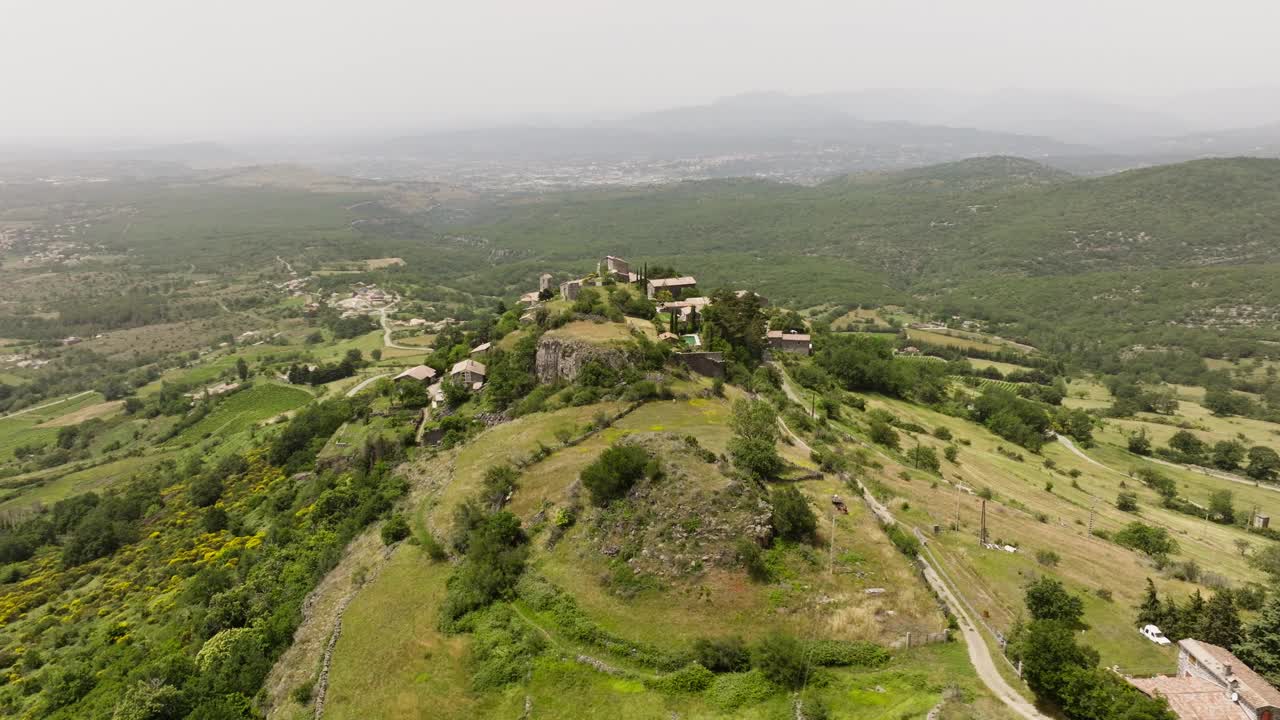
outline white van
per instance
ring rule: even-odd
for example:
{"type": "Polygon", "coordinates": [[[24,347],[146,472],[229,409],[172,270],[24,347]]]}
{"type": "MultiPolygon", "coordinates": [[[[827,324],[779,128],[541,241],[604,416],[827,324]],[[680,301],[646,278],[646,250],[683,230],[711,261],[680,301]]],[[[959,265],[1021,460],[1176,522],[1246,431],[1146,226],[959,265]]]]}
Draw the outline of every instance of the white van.
{"type": "Polygon", "coordinates": [[[1153,624],[1149,624],[1144,626],[1140,629],[1140,633],[1149,640],[1159,645],[1170,645],[1171,641],[1163,634],[1159,627],[1153,624]]]}

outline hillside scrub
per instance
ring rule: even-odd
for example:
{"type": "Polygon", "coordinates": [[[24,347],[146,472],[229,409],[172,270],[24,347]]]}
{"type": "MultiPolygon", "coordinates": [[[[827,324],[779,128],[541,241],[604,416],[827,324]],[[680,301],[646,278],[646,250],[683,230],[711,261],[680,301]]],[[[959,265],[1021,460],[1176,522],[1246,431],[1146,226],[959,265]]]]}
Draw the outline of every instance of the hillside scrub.
{"type": "Polygon", "coordinates": [[[583,485],[589,491],[593,505],[604,506],[615,500],[624,497],[634,484],[643,477],[652,457],[644,448],[634,445],[625,445],[619,444],[606,449],[594,462],[582,470],[580,477],[583,485]]]}

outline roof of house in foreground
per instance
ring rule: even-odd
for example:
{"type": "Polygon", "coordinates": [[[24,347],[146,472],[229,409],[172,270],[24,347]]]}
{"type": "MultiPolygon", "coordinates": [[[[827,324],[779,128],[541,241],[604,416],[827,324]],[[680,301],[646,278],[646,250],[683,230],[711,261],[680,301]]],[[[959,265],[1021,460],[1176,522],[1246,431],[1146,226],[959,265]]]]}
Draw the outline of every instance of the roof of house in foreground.
{"type": "Polygon", "coordinates": [[[1230,675],[1239,681],[1238,693],[1253,707],[1280,707],[1280,692],[1225,648],[1195,639],[1183,639],[1177,644],[1220,677],[1230,675]],[[1226,666],[1230,666],[1230,671],[1226,671],[1226,666]]]}
{"type": "Polygon", "coordinates": [[[436,371],[431,367],[424,365],[419,365],[414,367],[410,368],[395,376],[394,380],[399,380],[405,378],[410,378],[421,381],[430,379],[436,376],[436,371]]]}
{"type": "Polygon", "coordinates": [[[1149,678],[1129,678],[1130,683],[1149,696],[1167,698],[1171,710],[1182,720],[1249,720],[1248,714],[1231,700],[1225,689],[1213,682],[1195,677],[1156,676],[1149,678]]]}

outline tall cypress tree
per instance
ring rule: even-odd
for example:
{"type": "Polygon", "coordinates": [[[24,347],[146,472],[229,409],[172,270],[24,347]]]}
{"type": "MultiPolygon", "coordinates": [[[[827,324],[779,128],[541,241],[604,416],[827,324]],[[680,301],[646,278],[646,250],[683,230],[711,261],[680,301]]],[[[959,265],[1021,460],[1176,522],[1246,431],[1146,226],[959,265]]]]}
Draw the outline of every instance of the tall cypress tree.
{"type": "Polygon", "coordinates": [[[1161,604],[1153,581],[1148,577],[1146,581],[1147,585],[1143,600],[1137,607],[1137,621],[1138,625],[1159,624],[1163,621],[1163,614],[1161,604]]]}
{"type": "Polygon", "coordinates": [[[1223,589],[1215,593],[1206,605],[1203,625],[1199,639],[1229,649],[1241,642],[1243,634],[1241,622],[1230,591],[1223,589]]]}
{"type": "Polygon", "coordinates": [[[1263,675],[1274,685],[1280,686],[1280,596],[1273,596],[1263,608],[1255,620],[1247,627],[1245,639],[1233,648],[1233,652],[1252,669],[1263,675]]]}

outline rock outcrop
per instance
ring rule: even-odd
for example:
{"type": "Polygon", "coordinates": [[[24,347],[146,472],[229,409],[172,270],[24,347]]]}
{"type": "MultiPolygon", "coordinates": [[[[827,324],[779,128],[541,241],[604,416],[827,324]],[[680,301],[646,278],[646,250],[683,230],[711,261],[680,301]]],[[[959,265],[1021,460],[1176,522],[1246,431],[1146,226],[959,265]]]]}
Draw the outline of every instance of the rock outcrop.
{"type": "Polygon", "coordinates": [[[552,383],[558,381],[573,381],[589,361],[595,360],[606,366],[615,370],[621,370],[628,366],[629,362],[626,350],[618,346],[604,345],[576,339],[557,337],[543,337],[539,342],[536,354],[536,372],[540,383],[552,383]]]}

